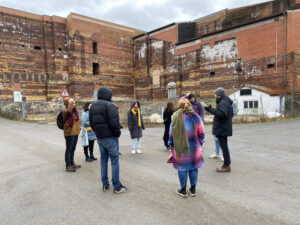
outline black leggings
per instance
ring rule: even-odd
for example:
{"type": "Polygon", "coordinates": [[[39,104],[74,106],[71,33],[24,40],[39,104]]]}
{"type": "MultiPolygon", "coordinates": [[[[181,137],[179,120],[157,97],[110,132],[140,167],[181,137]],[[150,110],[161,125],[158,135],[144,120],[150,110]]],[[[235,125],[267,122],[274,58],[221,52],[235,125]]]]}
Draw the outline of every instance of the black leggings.
{"type": "Polygon", "coordinates": [[[163,138],[165,147],[168,147],[169,133],[169,131],[170,125],[165,125],[165,129],[163,138]]]}
{"type": "Polygon", "coordinates": [[[90,152],[90,156],[93,156],[94,140],[89,140],[89,146],[85,146],[84,148],[84,152],[86,156],[87,158],[88,156],[88,148],[90,152]]]}

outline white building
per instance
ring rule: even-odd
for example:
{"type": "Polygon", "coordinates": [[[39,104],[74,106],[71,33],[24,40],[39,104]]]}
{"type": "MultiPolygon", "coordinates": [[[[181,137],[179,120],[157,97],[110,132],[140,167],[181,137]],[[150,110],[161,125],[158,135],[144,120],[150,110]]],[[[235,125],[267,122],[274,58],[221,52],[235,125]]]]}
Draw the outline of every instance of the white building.
{"type": "Polygon", "coordinates": [[[284,115],[284,106],[285,98],[281,95],[284,94],[264,87],[251,85],[247,85],[233,92],[228,95],[237,105],[238,109],[238,115],[252,115],[256,116],[265,115],[269,117],[279,117],[284,115]]]}

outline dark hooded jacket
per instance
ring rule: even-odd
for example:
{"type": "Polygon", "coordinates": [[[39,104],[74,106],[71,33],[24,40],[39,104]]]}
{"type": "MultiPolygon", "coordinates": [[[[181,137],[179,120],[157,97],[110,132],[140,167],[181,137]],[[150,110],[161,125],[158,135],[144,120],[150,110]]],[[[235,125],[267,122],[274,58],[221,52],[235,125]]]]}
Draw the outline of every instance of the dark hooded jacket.
{"type": "Polygon", "coordinates": [[[132,139],[137,138],[141,138],[142,136],[142,129],[145,129],[143,119],[141,114],[140,113],[141,119],[141,127],[138,127],[138,114],[134,115],[131,110],[136,102],[138,103],[138,107],[140,108],[140,103],[137,101],[132,101],[131,104],[130,110],[128,112],[128,128],[130,132],[131,137],[132,139]]]}
{"type": "Polygon", "coordinates": [[[217,100],[217,104],[215,109],[210,106],[211,107],[205,107],[205,109],[209,112],[214,115],[213,124],[213,135],[218,136],[232,136],[232,119],[233,113],[232,106],[233,102],[230,98],[226,96],[222,96],[221,98],[217,100]]]}
{"type": "Polygon", "coordinates": [[[97,137],[100,138],[116,137],[120,137],[121,133],[120,129],[121,127],[120,123],[119,118],[118,108],[111,102],[112,95],[112,91],[111,89],[106,87],[103,87],[98,90],[98,101],[92,105],[91,110],[90,108],[89,115],[90,123],[92,128],[95,132],[97,137]]]}

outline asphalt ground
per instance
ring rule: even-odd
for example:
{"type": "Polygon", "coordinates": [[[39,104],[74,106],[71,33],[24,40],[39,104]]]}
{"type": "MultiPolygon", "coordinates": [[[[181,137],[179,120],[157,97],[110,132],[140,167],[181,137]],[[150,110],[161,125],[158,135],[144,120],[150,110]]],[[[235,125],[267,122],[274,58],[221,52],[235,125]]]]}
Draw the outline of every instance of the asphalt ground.
{"type": "Polygon", "coordinates": [[[215,172],[215,168],[223,163],[217,159],[208,159],[214,148],[213,138],[211,134],[211,126],[206,126],[206,142],[203,147],[205,162],[205,166],[199,170],[199,174],[196,197],[183,198],[174,193],[179,186],[177,172],[172,165],[166,163],[169,153],[164,150],[162,138],[164,128],[147,128],[142,139],[142,155],[131,155],[129,131],[124,129],[120,138],[120,174],[121,182],[130,188],[130,192],[117,195],[111,191],[103,193],[100,178],[99,151],[96,143],[95,148],[95,154],[98,160],[91,163],[85,162],[82,148],[79,141],[75,155],[76,163],[83,165],[76,173],[65,173],[64,155],[65,145],[62,131],[53,125],[44,125],[11,121],[0,118],[0,224],[5,225],[84,224],[123,224],[153,224],[157,225],[164,224],[176,225],[183,224],[236,224],[240,225],[267,224],[300,224],[300,120],[293,120],[281,122],[258,124],[243,124],[234,126],[234,136],[229,139],[229,145],[232,161],[232,172],[227,174],[220,174],[215,172]]]}

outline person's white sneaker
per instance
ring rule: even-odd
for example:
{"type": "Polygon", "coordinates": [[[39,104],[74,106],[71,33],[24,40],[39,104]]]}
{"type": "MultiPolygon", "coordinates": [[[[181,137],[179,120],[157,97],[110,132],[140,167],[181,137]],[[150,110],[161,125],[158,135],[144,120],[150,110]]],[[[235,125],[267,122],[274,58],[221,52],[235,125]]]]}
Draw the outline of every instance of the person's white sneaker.
{"type": "Polygon", "coordinates": [[[132,154],[135,154],[135,150],[132,150],[132,154]]]}
{"type": "Polygon", "coordinates": [[[211,159],[215,159],[219,157],[219,155],[218,155],[214,153],[215,154],[213,154],[210,156],[208,157],[211,159]]]}
{"type": "Polygon", "coordinates": [[[137,152],[139,154],[141,154],[142,153],[140,149],[138,149],[137,152]]]}
{"type": "Polygon", "coordinates": [[[224,162],[224,159],[222,155],[221,160],[222,161],[224,162]]]}

